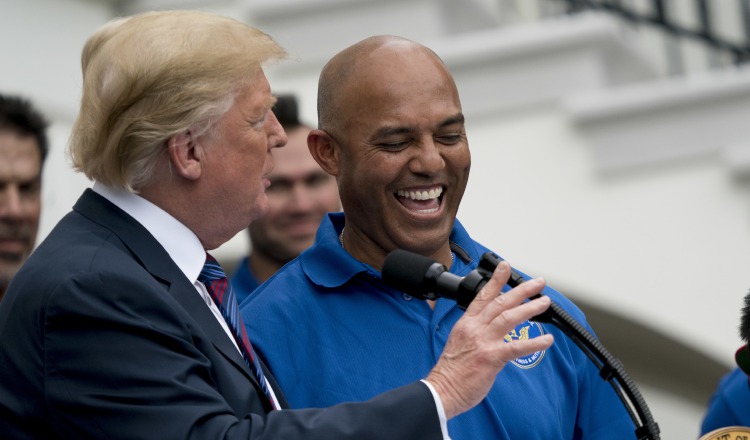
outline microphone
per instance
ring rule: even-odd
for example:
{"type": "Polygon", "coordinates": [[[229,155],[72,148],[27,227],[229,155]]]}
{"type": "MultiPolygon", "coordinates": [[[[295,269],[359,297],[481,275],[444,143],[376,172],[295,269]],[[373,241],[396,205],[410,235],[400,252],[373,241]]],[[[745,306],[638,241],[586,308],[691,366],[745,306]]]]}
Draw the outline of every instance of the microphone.
{"type": "MultiPolygon", "coordinates": [[[[427,257],[403,250],[397,249],[387,255],[381,272],[383,281],[390,286],[424,300],[435,300],[439,297],[455,300],[461,308],[465,310],[481,289],[490,279],[495,268],[501,260],[498,256],[491,252],[484,253],[477,268],[464,277],[450,273],[443,265],[427,257]]],[[[508,282],[509,287],[515,287],[526,280],[517,273],[511,270],[511,276],[508,282]]]]}
{"type": "MultiPolygon", "coordinates": [[[[422,299],[434,300],[440,297],[455,300],[460,308],[465,310],[481,289],[489,280],[500,261],[500,257],[491,252],[483,253],[477,268],[463,278],[447,271],[446,267],[430,258],[403,250],[397,249],[388,254],[384,262],[381,274],[383,281],[392,287],[422,299]]],[[[659,440],[660,430],[640,392],[620,361],[609,353],[600,341],[556,303],[552,302],[548,310],[530,320],[554,325],[574,342],[599,370],[599,375],[611,385],[636,425],[636,438],[640,440],[659,440]]],[[[524,278],[511,269],[511,275],[507,283],[512,288],[524,282],[524,278]]]]}

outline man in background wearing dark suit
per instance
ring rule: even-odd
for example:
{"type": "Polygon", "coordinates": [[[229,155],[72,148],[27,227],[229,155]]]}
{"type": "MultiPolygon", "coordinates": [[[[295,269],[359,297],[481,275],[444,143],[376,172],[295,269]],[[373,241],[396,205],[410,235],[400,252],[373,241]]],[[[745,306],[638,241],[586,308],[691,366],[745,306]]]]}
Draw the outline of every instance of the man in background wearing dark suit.
{"type": "Polygon", "coordinates": [[[502,335],[550,306],[547,297],[525,301],[542,290],[543,282],[528,282],[498,297],[510,274],[509,265],[502,263],[453,331],[443,354],[426,377],[362,403],[345,403],[325,409],[286,410],[282,391],[254,353],[237,310],[234,294],[216,261],[205,252],[223,244],[266,211],[272,148],[282,147],[288,139],[271,110],[275,100],[261,66],[267,61],[285,57],[285,52],[266,34],[232,19],[193,11],[169,11],[142,14],[105,23],[86,43],[82,55],[83,81],[81,108],[71,136],[70,155],[75,168],[95,182],[41,244],[18,273],[0,306],[0,431],[4,439],[378,439],[429,440],[446,437],[446,421],[476,405],[488,391],[499,371],[511,360],[550,347],[551,335],[505,344],[502,335]]]}

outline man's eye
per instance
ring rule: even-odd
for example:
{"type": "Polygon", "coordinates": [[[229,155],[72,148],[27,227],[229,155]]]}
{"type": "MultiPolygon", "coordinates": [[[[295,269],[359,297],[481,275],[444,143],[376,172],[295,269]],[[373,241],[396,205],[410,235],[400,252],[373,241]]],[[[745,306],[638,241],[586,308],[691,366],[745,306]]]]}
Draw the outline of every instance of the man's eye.
{"type": "Polygon", "coordinates": [[[460,133],[454,133],[456,134],[452,134],[442,135],[437,138],[440,143],[444,144],[451,145],[455,144],[459,142],[463,139],[463,135],[460,133]]]}
{"type": "Polygon", "coordinates": [[[40,192],[41,188],[41,183],[38,181],[34,181],[32,182],[26,183],[19,186],[19,191],[24,194],[32,194],[32,195],[37,193],[40,192]]]}
{"type": "Polygon", "coordinates": [[[307,186],[312,188],[321,186],[325,184],[330,180],[331,176],[327,174],[316,174],[316,175],[308,177],[305,182],[307,186]]]}
{"type": "Polygon", "coordinates": [[[277,181],[276,182],[272,181],[270,185],[266,190],[267,193],[281,193],[289,191],[291,189],[291,185],[287,182],[277,181]]]}
{"type": "Polygon", "coordinates": [[[256,129],[260,129],[264,127],[267,117],[268,111],[263,114],[263,116],[258,119],[251,121],[250,122],[252,127],[256,129]]]}
{"type": "Polygon", "coordinates": [[[382,149],[393,151],[398,151],[403,149],[407,147],[409,143],[408,141],[401,141],[399,142],[395,142],[383,143],[379,144],[382,149]]]}

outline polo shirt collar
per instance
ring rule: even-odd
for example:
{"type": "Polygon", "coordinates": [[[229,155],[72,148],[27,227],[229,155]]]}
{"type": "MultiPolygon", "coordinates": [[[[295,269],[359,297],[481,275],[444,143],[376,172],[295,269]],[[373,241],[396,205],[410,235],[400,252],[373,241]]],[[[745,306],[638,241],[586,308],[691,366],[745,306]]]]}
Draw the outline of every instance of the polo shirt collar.
{"type": "Polygon", "coordinates": [[[339,212],[328,214],[322,221],[316,235],[315,245],[300,255],[301,268],[310,281],[319,286],[331,288],[342,286],[359,273],[368,272],[379,276],[378,272],[370,266],[355,259],[340,245],[339,236],[344,227],[345,221],[344,213],[339,212]],[[330,264],[332,260],[336,264],[330,264]]]}
{"type": "MultiPolygon", "coordinates": [[[[338,287],[343,285],[360,273],[369,273],[372,277],[380,278],[380,273],[372,267],[354,258],[340,245],[339,236],[345,225],[345,214],[341,212],[329,213],[322,221],[316,236],[315,244],[299,256],[302,270],[311,282],[321,287],[332,288],[338,287]]],[[[452,251],[461,259],[464,264],[454,264],[450,271],[459,275],[464,275],[474,268],[480,259],[481,255],[476,245],[460,222],[456,218],[450,238],[452,251]]]]}

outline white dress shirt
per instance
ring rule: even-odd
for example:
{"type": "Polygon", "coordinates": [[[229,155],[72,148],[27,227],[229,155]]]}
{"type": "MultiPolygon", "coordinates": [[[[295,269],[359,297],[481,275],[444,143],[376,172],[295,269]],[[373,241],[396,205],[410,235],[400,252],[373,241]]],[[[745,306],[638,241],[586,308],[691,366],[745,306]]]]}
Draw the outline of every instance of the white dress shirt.
{"type": "MultiPolygon", "coordinates": [[[[91,189],[108,200],[131,216],[149,231],[168,253],[170,257],[184,274],[194,285],[198,293],[209,308],[236,348],[240,351],[232,332],[220,311],[208,292],[205,285],[197,280],[206,260],[206,252],[196,235],[182,223],[160,208],[147,200],[133,193],[96,182],[91,189]]],[[[278,409],[278,400],[270,384],[266,381],[267,386],[278,409]]]]}

